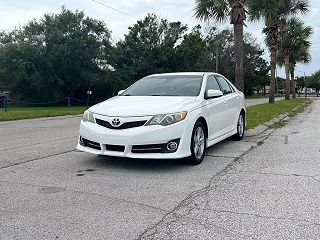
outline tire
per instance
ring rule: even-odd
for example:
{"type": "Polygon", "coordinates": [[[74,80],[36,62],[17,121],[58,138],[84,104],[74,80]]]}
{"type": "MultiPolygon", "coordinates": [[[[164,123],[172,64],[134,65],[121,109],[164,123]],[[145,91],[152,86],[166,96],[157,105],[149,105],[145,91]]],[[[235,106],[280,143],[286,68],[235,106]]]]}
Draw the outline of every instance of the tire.
{"type": "Polygon", "coordinates": [[[239,116],[237,124],[237,133],[231,137],[235,140],[242,140],[244,136],[245,128],[245,115],[242,111],[239,115],[239,116]]]}
{"type": "Polygon", "coordinates": [[[203,160],[205,155],[207,139],[206,138],[205,128],[203,123],[201,122],[196,122],[192,132],[191,143],[190,145],[191,155],[188,159],[188,163],[192,165],[196,165],[200,164],[203,160]]]}

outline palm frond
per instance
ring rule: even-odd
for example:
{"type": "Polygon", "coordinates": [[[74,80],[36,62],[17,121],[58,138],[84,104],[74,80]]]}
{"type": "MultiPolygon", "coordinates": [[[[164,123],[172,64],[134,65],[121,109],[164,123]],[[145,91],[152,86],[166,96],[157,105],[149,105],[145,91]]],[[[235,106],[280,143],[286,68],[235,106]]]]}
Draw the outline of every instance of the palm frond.
{"type": "Polygon", "coordinates": [[[283,3],[282,0],[252,0],[247,4],[248,6],[249,17],[251,21],[258,21],[264,19],[266,23],[267,26],[269,21],[270,22],[278,19],[278,11],[281,7],[283,3]]]}
{"type": "Polygon", "coordinates": [[[194,11],[195,12],[194,16],[198,19],[206,21],[213,19],[217,21],[222,22],[226,21],[228,19],[228,15],[230,11],[230,5],[229,1],[225,0],[196,0],[194,11]]]}
{"type": "Polygon", "coordinates": [[[294,14],[292,15],[301,14],[307,14],[310,10],[310,5],[308,0],[299,0],[297,1],[292,1],[293,4],[290,10],[289,9],[289,14],[294,14]]]}
{"type": "Polygon", "coordinates": [[[279,9],[279,17],[282,18],[286,18],[290,16],[295,16],[299,14],[307,14],[310,10],[309,0],[281,0],[282,4],[280,8],[279,9]]]}
{"type": "Polygon", "coordinates": [[[278,40],[278,58],[279,56],[278,63],[279,65],[283,65],[284,61],[285,54],[290,54],[290,61],[294,66],[297,62],[308,63],[312,60],[309,51],[310,51],[311,43],[310,39],[314,30],[309,26],[305,26],[303,21],[295,17],[291,18],[286,20],[285,24],[280,27],[282,27],[282,31],[278,40]]]}

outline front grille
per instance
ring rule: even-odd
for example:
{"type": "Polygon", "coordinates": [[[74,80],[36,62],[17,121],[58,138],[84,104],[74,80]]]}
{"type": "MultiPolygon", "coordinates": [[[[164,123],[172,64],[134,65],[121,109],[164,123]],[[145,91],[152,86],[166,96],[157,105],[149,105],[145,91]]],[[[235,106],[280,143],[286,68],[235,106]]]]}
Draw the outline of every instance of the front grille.
{"type": "Polygon", "coordinates": [[[107,151],[111,151],[124,152],[125,148],[125,146],[119,145],[105,145],[107,151]]]}
{"type": "Polygon", "coordinates": [[[80,145],[94,149],[99,150],[101,150],[101,147],[99,143],[88,140],[84,138],[80,137],[80,145]]]}
{"type": "Polygon", "coordinates": [[[151,144],[147,145],[134,145],[132,148],[132,153],[162,153],[164,150],[166,146],[166,144],[151,144]]]}
{"type": "Polygon", "coordinates": [[[112,124],[107,121],[106,121],[99,119],[96,118],[96,123],[101,126],[111,129],[114,129],[119,130],[132,128],[139,127],[143,126],[147,121],[140,121],[128,122],[124,123],[118,127],[115,127],[111,125],[112,124]]]}

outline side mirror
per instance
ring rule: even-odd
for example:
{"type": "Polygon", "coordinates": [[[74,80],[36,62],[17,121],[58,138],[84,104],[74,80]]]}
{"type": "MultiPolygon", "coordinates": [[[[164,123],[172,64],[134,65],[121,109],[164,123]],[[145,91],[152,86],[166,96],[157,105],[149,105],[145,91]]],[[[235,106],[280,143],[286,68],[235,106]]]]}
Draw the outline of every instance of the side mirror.
{"type": "Polygon", "coordinates": [[[125,90],[121,90],[118,92],[118,96],[122,94],[125,90]]]}
{"type": "Polygon", "coordinates": [[[223,96],[223,95],[222,91],[218,90],[211,89],[207,90],[206,95],[206,99],[215,98],[217,98],[223,96]]]}

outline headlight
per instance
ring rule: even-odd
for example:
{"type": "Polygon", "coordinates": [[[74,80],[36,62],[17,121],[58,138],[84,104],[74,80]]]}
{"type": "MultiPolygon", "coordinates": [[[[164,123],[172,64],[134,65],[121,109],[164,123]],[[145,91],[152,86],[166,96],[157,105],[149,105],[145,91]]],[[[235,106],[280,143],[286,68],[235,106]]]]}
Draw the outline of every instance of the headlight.
{"type": "Polygon", "coordinates": [[[84,122],[90,122],[95,123],[94,116],[93,118],[93,113],[92,113],[87,110],[86,110],[83,115],[82,120],[84,122]]]}
{"type": "Polygon", "coordinates": [[[167,114],[162,114],[153,116],[145,125],[147,126],[150,125],[158,125],[167,126],[181,121],[185,119],[187,115],[187,112],[179,112],[181,113],[167,114]]]}

